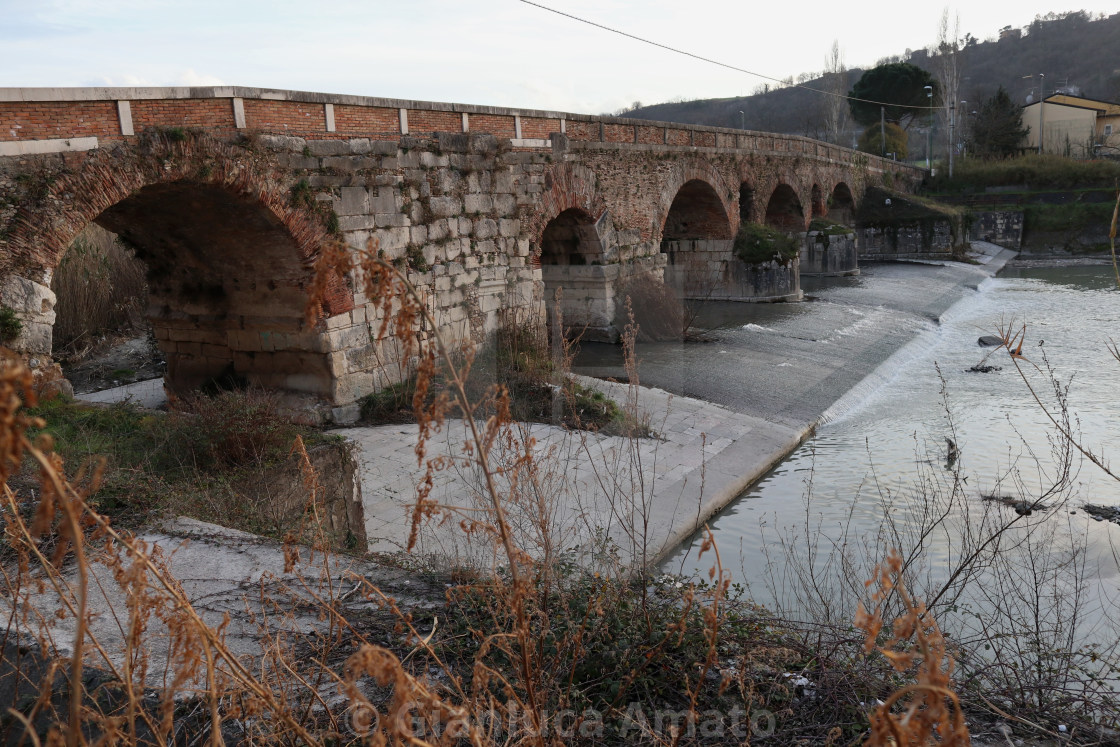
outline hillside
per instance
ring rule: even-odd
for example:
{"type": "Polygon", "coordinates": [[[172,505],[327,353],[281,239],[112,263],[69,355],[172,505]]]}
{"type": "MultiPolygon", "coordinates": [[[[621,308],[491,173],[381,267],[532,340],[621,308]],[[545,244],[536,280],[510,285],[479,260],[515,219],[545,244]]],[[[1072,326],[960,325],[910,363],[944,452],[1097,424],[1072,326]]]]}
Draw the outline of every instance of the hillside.
{"type": "MultiPolygon", "coordinates": [[[[980,41],[966,33],[961,54],[961,99],[974,103],[992,94],[1002,84],[1017,102],[1024,103],[1038,79],[1026,80],[1023,76],[1040,73],[1045,74],[1047,94],[1059,85],[1078,89],[1081,95],[1104,100],[1120,101],[1120,60],[1112,53],[1120,48],[1120,12],[1095,21],[1082,11],[1037,18],[1032,24],[1003,38],[980,41]]],[[[626,117],[739,128],[742,121],[748,129],[796,134],[825,139],[823,95],[799,88],[785,87],[742,97],[675,102],[646,106],[622,113],[626,117]]],[[[885,61],[906,61],[932,71],[930,54],[923,48],[885,61]]],[[[825,88],[825,80],[820,75],[805,81],[805,87],[825,88]]],[[[857,80],[864,70],[857,68],[848,71],[847,90],[857,80]]],[[[852,131],[841,145],[853,145],[856,133],[852,131]]],[[[822,60],[827,50],[821,50],[822,60]]]]}

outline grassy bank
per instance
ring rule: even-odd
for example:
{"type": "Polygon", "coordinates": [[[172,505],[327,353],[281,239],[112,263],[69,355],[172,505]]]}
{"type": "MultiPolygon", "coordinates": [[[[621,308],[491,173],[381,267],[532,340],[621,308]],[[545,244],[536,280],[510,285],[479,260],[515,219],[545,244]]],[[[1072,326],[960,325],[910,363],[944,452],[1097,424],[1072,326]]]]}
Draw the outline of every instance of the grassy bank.
{"type": "Polygon", "coordinates": [[[956,194],[981,192],[989,188],[1019,187],[1024,191],[1058,190],[1114,187],[1120,176],[1120,163],[1113,161],[1081,161],[1054,155],[1032,154],[1010,159],[988,161],[974,158],[958,160],[951,178],[947,169],[942,169],[925,184],[925,191],[932,193],[956,194]]]}
{"type": "MultiPolygon", "coordinates": [[[[181,515],[282,540],[299,523],[307,501],[293,445],[300,436],[316,464],[338,466],[349,458],[341,440],[290,423],[269,394],[253,392],[223,392],[215,397],[200,396],[188,402],[186,409],[168,414],[145,410],[127,403],[102,407],[58,398],[44,403],[30,412],[46,424],[31,431],[36,436],[49,436],[63,460],[67,476],[88,491],[90,507],[111,517],[117,526],[137,528],[167,517],[181,515]]],[[[34,466],[27,462],[13,478],[15,486],[27,488],[36,482],[34,466]]],[[[357,545],[361,528],[353,527],[354,538],[347,540],[345,528],[335,542],[340,547],[357,545]]]]}

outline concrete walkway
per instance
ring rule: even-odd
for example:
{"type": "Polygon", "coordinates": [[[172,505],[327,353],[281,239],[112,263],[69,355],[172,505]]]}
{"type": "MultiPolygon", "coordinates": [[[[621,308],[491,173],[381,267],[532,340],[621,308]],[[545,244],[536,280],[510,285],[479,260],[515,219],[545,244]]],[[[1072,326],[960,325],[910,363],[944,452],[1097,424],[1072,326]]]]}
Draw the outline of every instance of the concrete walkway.
{"type": "MultiPolygon", "coordinates": [[[[610,566],[609,557],[625,563],[655,563],[792,450],[809,432],[809,428],[794,429],[698,400],[676,397],[657,389],[634,387],[640,417],[647,419],[658,438],[611,437],[542,424],[516,424],[494,450],[491,462],[499,473],[497,481],[520,547],[532,554],[569,553],[590,567],[610,566]],[[539,517],[549,516],[549,536],[544,536],[539,517]],[[533,455],[531,466],[517,460],[526,452],[533,455]]],[[[418,485],[424,475],[414,451],[418,430],[416,426],[346,428],[337,432],[357,444],[367,535],[371,551],[401,550],[407,542],[418,485]]],[[[431,441],[427,458],[447,465],[435,475],[431,498],[441,505],[460,509],[441,513],[451,521],[426,521],[418,541],[419,552],[455,562],[487,563],[493,544],[491,536],[464,534],[459,522],[464,519],[490,520],[483,477],[463,451],[470,434],[465,421],[454,420],[431,441]]],[[[575,377],[625,406],[632,389],[627,385],[575,377]]]]}

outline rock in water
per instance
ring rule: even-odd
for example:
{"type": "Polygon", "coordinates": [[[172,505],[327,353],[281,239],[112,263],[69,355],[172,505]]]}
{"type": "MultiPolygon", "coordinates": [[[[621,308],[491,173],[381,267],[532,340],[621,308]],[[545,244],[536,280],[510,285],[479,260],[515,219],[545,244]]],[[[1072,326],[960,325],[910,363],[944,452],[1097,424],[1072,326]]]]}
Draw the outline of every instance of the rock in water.
{"type": "Polygon", "coordinates": [[[978,338],[978,345],[982,347],[996,347],[1004,345],[1004,341],[1001,337],[990,335],[986,335],[978,338]]]}

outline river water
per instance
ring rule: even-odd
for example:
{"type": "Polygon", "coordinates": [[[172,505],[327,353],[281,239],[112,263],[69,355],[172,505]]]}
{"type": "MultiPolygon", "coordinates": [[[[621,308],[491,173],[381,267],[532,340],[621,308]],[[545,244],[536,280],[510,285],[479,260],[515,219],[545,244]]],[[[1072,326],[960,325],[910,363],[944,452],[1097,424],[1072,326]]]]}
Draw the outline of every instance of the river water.
{"type": "MultiPolygon", "coordinates": [[[[1046,405],[1058,414],[1050,378],[1034,369],[1049,367],[1067,393],[1073,428],[1087,449],[1112,456],[1120,468],[1120,365],[1106,349],[1111,338],[1120,341],[1120,299],[1110,267],[1009,268],[960,291],[959,300],[926,314],[929,293],[941,294],[941,284],[924,293],[923,279],[938,268],[874,264],[859,277],[817,281],[808,287],[809,303],[782,305],[709,304],[700,315],[715,342],[681,346],[647,346],[640,351],[643,381],[738,408],[757,400],[775,399],[775,405],[751,405],[776,421],[798,419],[820,408],[818,432],[780,465],[709,522],[725,566],[758,602],[796,607],[799,601],[779,598],[789,590],[789,564],[837,563],[862,551],[868,556],[914,539],[941,494],[950,493],[955,473],[959,480],[949,531],[935,532],[925,539],[931,587],[960,554],[960,526],[1015,518],[1014,507],[983,500],[987,496],[1032,500],[1060,480],[1062,459],[1052,454],[1054,429],[1006,352],[979,347],[976,338],[1026,326],[1021,369],[1046,405]],[[842,369],[797,385],[815,363],[795,353],[806,340],[815,358],[838,358],[842,369]],[[848,369],[854,369],[847,394],[829,406],[820,404],[836,394],[823,391],[848,369]],[[949,465],[947,437],[956,443],[960,455],[949,465]],[[979,363],[1002,369],[985,374],[967,371],[979,363]],[[785,349],[794,350],[785,361],[762,354],[785,349]],[[768,395],[794,387],[787,396],[768,395]]],[[[1120,578],[1112,548],[1120,546],[1120,526],[1093,520],[1080,507],[1085,503],[1120,505],[1120,484],[1080,457],[1074,459],[1067,487],[1046,498],[1049,509],[1035,512],[1021,523],[1048,522],[1087,547],[1086,575],[1102,605],[1119,598],[1120,578]]],[[[712,557],[696,558],[696,536],[663,565],[665,571],[706,574],[712,557]]],[[[588,371],[600,372],[611,352],[593,347],[576,360],[588,371]]]]}

